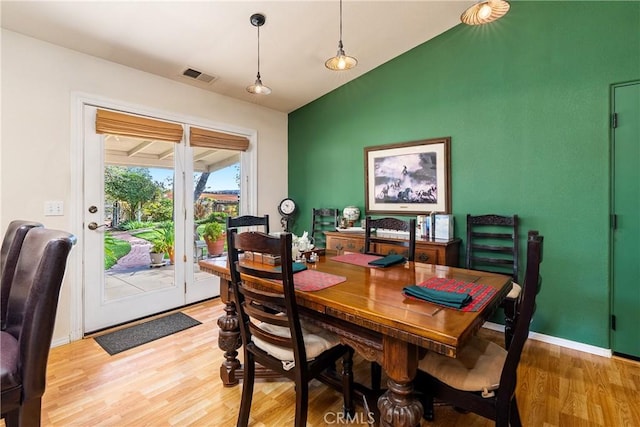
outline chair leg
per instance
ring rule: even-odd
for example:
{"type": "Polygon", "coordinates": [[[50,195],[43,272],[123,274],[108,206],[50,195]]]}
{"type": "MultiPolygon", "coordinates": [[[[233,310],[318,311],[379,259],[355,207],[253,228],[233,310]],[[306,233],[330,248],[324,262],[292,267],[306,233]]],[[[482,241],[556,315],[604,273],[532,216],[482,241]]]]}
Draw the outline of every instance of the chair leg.
{"type": "Polygon", "coordinates": [[[306,427],[307,416],[308,406],[308,382],[306,378],[299,382],[296,380],[296,398],[295,421],[295,427],[306,427]]]}
{"type": "Polygon", "coordinates": [[[422,405],[423,409],[423,414],[422,418],[427,421],[434,421],[434,393],[436,392],[437,386],[434,382],[433,378],[425,372],[418,370],[417,374],[413,382],[415,395],[422,405]]]}
{"type": "Polygon", "coordinates": [[[382,370],[381,365],[376,362],[371,362],[371,386],[372,390],[380,390],[381,386],[381,382],[382,370]]]}
{"type": "Polygon", "coordinates": [[[495,427],[509,427],[510,423],[510,413],[512,409],[513,398],[511,402],[496,401],[496,410],[495,427]]]}
{"type": "Polygon", "coordinates": [[[353,358],[354,350],[350,347],[343,357],[342,367],[343,365],[342,374],[343,400],[343,413],[347,416],[353,416],[355,413],[355,409],[353,403],[353,358]]]}
{"type": "Polygon", "coordinates": [[[255,379],[255,361],[252,354],[246,351],[245,352],[245,359],[244,363],[242,393],[240,409],[237,425],[237,427],[247,427],[248,425],[255,379]]]}
{"type": "Polygon", "coordinates": [[[511,401],[510,416],[510,426],[513,427],[522,427],[521,420],[519,415],[519,411],[516,398],[514,394],[514,396],[511,401]]]}

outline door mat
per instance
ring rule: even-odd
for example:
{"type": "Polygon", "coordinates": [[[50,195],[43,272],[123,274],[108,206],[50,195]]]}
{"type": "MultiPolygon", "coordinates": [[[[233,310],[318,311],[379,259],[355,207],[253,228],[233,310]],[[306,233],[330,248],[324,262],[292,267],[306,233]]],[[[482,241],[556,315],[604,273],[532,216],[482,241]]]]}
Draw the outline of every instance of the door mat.
{"type": "Polygon", "coordinates": [[[172,334],[193,327],[202,323],[183,313],[179,312],[167,316],[136,325],[110,333],[101,336],[95,337],[95,341],[110,355],[114,355],[127,350],[172,334]]]}

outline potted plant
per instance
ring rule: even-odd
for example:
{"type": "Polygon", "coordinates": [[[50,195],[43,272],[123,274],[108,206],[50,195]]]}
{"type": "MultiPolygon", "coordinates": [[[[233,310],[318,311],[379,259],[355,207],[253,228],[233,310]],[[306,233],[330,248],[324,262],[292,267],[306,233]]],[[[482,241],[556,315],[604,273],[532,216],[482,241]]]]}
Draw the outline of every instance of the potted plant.
{"type": "Polygon", "coordinates": [[[173,223],[166,222],[160,228],[156,229],[156,237],[151,241],[153,245],[151,251],[152,264],[159,264],[163,263],[164,255],[167,254],[172,265],[174,262],[174,230],[173,223]],[[161,253],[162,258],[159,257],[161,253]]]}
{"type": "Polygon", "coordinates": [[[224,247],[226,235],[225,225],[217,222],[210,222],[205,224],[202,232],[202,236],[207,244],[207,250],[210,256],[216,256],[221,255],[224,251],[224,247]]]}
{"type": "Polygon", "coordinates": [[[168,251],[168,247],[164,241],[159,238],[157,238],[152,241],[152,247],[150,253],[151,262],[152,266],[162,265],[164,262],[165,253],[169,252],[168,251]]]}

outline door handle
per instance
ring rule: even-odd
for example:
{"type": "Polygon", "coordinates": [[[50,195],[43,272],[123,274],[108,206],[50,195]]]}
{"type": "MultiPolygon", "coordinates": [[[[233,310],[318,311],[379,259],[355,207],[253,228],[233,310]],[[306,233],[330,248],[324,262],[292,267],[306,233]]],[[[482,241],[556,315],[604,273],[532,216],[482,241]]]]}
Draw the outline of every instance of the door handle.
{"type": "Polygon", "coordinates": [[[108,227],[108,224],[105,224],[99,225],[95,222],[91,222],[88,224],[88,228],[91,230],[95,230],[102,227],[108,227]]]}

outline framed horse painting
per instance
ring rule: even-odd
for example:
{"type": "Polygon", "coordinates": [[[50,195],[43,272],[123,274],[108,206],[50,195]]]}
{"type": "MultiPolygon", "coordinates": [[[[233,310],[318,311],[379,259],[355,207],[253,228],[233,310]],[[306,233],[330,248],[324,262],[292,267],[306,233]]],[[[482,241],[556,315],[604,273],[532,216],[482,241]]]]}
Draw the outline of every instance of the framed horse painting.
{"type": "Polygon", "coordinates": [[[450,137],[439,138],[383,145],[364,148],[365,160],[365,183],[366,189],[365,210],[366,214],[391,214],[402,215],[427,214],[432,212],[443,213],[451,213],[451,192],[450,137]]]}

